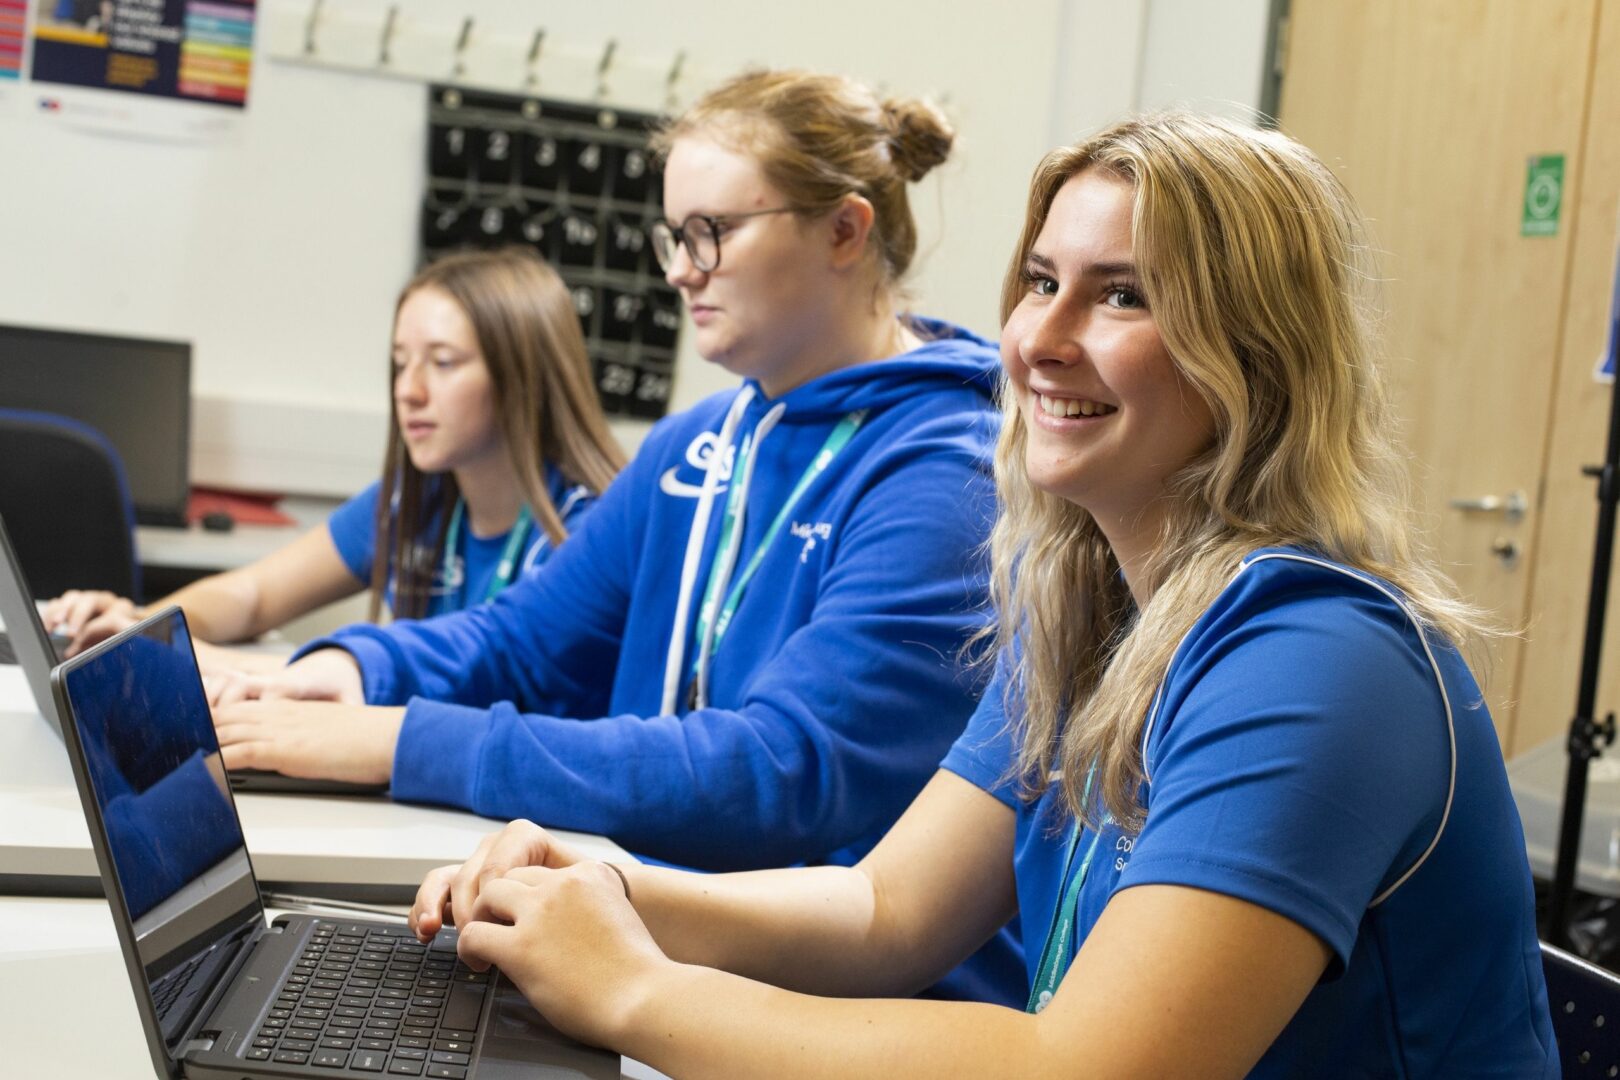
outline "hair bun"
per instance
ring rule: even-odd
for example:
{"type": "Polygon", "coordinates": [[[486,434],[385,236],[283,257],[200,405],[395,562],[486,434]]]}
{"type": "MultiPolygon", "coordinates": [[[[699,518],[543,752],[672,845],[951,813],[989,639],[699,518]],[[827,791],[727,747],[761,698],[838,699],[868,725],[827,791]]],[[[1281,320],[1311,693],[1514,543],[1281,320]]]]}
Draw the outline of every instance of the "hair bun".
{"type": "Polygon", "coordinates": [[[898,172],[908,183],[920,180],[948,157],[955,139],[955,130],[942,112],[932,104],[918,99],[888,99],[881,107],[890,128],[890,154],[898,172]]]}

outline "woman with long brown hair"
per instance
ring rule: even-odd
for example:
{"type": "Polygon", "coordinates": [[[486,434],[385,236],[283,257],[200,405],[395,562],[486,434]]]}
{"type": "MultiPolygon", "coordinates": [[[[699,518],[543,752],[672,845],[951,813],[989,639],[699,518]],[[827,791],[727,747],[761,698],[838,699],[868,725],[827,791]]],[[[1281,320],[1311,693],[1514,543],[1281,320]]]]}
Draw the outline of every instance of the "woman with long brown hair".
{"type": "MultiPolygon", "coordinates": [[[[370,587],[372,617],[416,618],[460,609],[489,599],[547,557],[622,466],[625,458],[609,432],[595,393],[583,337],[566,288],[557,273],[529,251],[514,249],[453,254],[427,265],[402,289],[396,308],[391,357],[392,406],[382,479],[338,508],[327,523],[254,564],[200,580],[151,606],[180,604],[198,641],[224,643],[251,639],[300,615],[370,587]]],[[[69,592],[46,607],[46,622],[72,636],[76,652],[132,623],[139,615],[131,601],[102,592],[69,592]]],[[[232,665],[253,665],[238,655],[232,665]]]]}

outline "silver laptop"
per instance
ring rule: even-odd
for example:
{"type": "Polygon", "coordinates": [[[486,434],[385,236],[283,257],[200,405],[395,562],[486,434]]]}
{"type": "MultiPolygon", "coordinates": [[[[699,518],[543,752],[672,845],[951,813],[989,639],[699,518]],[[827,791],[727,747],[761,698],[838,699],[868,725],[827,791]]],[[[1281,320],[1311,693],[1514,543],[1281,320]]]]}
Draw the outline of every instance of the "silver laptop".
{"type": "Polygon", "coordinates": [[[497,971],[478,973],[457,961],[452,931],[423,947],[401,923],[291,915],[268,923],[221,758],[182,611],[172,606],[57,667],[50,677],[93,845],[155,1069],[159,1076],[236,1080],[301,1077],[610,1078],[622,1073],[618,1055],[583,1046],[556,1032],[497,971]]]}
{"type": "Polygon", "coordinates": [[[49,635],[44,627],[4,526],[0,518],[0,627],[0,664],[20,664],[40,713],[60,736],[61,728],[50,686],[50,673],[68,643],[65,637],[49,635]]]}

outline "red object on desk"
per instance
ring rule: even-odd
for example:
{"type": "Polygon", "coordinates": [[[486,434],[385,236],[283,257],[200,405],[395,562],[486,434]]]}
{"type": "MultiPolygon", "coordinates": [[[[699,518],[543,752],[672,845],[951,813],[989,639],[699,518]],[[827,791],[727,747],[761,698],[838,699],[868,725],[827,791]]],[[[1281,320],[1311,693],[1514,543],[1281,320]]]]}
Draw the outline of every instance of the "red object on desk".
{"type": "Polygon", "coordinates": [[[223,513],[229,515],[237,524],[262,525],[294,525],[296,520],[275,507],[284,496],[277,494],[252,494],[200,487],[193,487],[190,492],[187,510],[187,522],[194,524],[210,513],[223,513]]]}

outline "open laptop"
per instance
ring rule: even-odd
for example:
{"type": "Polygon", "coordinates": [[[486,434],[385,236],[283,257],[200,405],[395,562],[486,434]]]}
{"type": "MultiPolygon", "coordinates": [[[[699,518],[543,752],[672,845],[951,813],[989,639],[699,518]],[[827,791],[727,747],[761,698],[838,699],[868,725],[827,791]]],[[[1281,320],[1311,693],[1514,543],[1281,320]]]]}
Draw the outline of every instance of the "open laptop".
{"type": "Polygon", "coordinates": [[[57,667],[50,677],[93,845],[153,1062],[159,1076],[235,1080],[290,1077],[583,1078],[620,1077],[619,1056],[580,1045],[555,1032],[498,972],[476,973],[456,960],[453,931],[424,947],[399,923],[289,915],[268,923],[233,802],[183,613],[173,606],[57,667]]]}
{"type": "Polygon", "coordinates": [[[21,667],[40,713],[60,735],[60,725],[50,687],[50,673],[68,644],[68,638],[48,635],[3,524],[0,519],[0,626],[0,664],[17,664],[21,667]]]}
{"type": "MultiPolygon", "coordinates": [[[[50,688],[50,670],[60,661],[71,639],[47,633],[8,536],[0,519],[0,664],[20,664],[41,715],[60,733],[61,726],[50,688]]],[[[387,792],[388,784],[368,784],[318,778],[298,778],[267,770],[239,769],[229,771],[230,784],[239,790],[255,793],[362,795],[375,796],[387,792]]]]}

